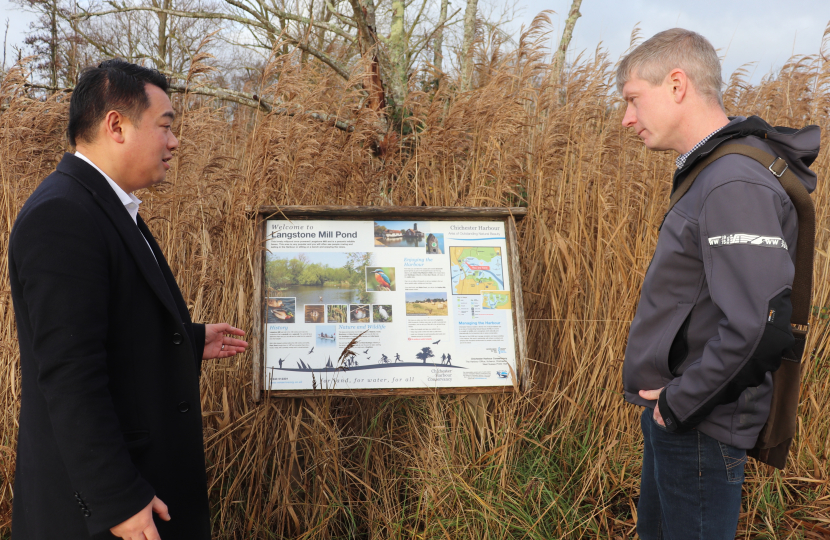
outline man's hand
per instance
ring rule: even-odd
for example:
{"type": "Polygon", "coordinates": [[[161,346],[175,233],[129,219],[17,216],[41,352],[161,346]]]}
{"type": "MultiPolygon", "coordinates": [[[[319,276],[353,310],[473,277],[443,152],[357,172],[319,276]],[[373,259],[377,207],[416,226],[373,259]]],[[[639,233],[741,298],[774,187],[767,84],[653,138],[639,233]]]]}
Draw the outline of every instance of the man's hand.
{"type": "MultiPolygon", "coordinates": [[[[639,393],[640,397],[644,398],[644,399],[657,401],[663,388],[653,390],[640,390],[639,393]]],[[[653,414],[654,421],[665,428],[665,424],[659,409],[659,404],[655,403],[653,414]]]]}
{"type": "Polygon", "coordinates": [[[153,512],[159,513],[160,518],[166,521],[171,519],[167,507],[158,497],[154,497],[150,504],[138,513],[132,517],[118,525],[110,529],[111,533],[117,537],[127,540],[161,540],[158,532],[153,520],[153,512]]]}
{"type": "Polygon", "coordinates": [[[233,327],[226,323],[218,324],[205,324],[205,344],[202,359],[224,358],[232,356],[245,351],[248,345],[246,341],[233,338],[226,335],[229,334],[240,336],[244,336],[244,331],[237,328],[233,327]]]}

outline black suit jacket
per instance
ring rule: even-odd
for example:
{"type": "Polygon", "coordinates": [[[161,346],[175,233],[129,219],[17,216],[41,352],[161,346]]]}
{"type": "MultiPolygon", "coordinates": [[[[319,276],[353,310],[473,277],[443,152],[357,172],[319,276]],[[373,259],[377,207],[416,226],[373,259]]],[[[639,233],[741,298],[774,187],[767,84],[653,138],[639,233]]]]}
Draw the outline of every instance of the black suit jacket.
{"type": "Polygon", "coordinates": [[[109,529],[142,510],[156,495],[168,505],[172,521],[155,520],[162,539],[210,539],[210,531],[200,403],[199,376],[205,337],[204,326],[191,323],[187,308],[163,255],[140,216],[137,227],[104,177],[82,159],[66,153],[55,172],[46,178],[25,203],[12,230],[9,247],[9,271],[21,353],[22,397],[14,491],[12,535],[13,540],[112,538],[109,529]]]}

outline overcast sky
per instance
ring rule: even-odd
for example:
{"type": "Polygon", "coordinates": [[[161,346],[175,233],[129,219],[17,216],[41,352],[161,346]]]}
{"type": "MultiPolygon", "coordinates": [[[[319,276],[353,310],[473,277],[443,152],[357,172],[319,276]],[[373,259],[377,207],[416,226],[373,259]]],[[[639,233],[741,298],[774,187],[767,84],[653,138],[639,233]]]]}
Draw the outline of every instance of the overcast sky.
{"type": "MultiPolygon", "coordinates": [[[[756,62],[751,68],[752,82],[758,82],[762,76],[780,67],[792,54],[815,54],[819,52],[824,31],[830,20],[830,0],[603,0],[583,0],[580,18],[576,24],[569,57],[583,50],[591,55],[601,41],[615,61],[628,48],[632,29],[639,23],[642,36],[646,38],[662,30],[677,26],[695,30],[708,38],[724,57],[724,79],[742,64],[756,62]]],[[[526,26],[541,10],[554,10],[551,45],[556,46],[572,0],[518,0],[521,15],[512,23],[517,31],[523,22],[526,26]]],[[[0,24],[9,19],[7,54],[12,59],[11,45],[21,44],[32,17],[7,0],[0,0],[0,24]]],[[[464,5],[464,0],[451,0],[451,4],[460,7],[464,5]]],[[[830,55],[830,42],[826,51],[830,55]]]]}
{"type": "MultiPolygon", "coordinates": [[[[629,46],[632,29],[638,24],[644,39],[668,28],[681,27],[696,31],[710,40],[723,58],[724,79],[744,63],[756,62],[749,72],[755,72],[752,82],[758,82],[762,76],[779,67],[794,54],[818,54],[824,31],[830,21],[830,1],[826,0],[615,0],[583,0],[581,10],[582,16],[578,19],[571,44],[571,56],[580,51],[592,53],[600,42],[608,49],[614,62],[629,46]]],[[[527,25],[539,11],[550,9],[556,12],[552,17],[555,46],[568,15],[571,0],[520,0],[526,5],[521,20],[527,25]]],[[[829,42],[826,53],[830,53],[829,42]]]]}

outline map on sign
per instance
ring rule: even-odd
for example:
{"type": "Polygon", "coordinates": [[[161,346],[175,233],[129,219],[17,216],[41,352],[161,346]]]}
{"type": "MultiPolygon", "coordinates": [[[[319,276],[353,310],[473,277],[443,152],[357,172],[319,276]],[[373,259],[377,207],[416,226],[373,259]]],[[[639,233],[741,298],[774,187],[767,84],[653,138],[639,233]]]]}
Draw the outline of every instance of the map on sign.
{"type": "Polygon", "coordinates": [[[482,307],[485,309],[511,309],[511,304],[510,291],[484,291],[481,293],[482,299],[482,307]]]}
{"type": "Polygon", "coordinates": [[[502,255],[500,247],[449,247],[453,295],[478,295],[486,291],[500,291],[504,289],[504,284],[502,264],[502,255]]]}

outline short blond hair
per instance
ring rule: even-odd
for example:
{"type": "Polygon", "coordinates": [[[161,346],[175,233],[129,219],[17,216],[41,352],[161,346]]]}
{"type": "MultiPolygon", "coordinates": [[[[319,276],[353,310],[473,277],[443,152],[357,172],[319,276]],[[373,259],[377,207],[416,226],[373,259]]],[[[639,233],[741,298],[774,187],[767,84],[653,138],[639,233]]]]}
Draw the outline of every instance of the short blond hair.
{"type": "Polygon", "coordinates": [[[697,91],[702,95],[711,99],[723,109],[721,63],[714,48],[708,40],[696,32],[679,28],[673,28],[659,33],[644,42],[623,58],[617,69],[616,76],[617,89],[621,94],[625,83],[635,76],[655,85],[661,84],[672,70],[678,68],[683,70],[697,91]]]}

